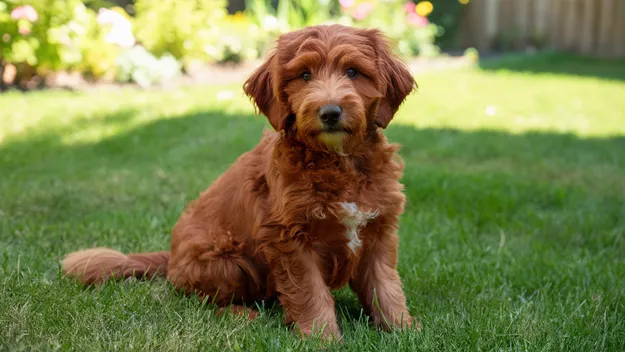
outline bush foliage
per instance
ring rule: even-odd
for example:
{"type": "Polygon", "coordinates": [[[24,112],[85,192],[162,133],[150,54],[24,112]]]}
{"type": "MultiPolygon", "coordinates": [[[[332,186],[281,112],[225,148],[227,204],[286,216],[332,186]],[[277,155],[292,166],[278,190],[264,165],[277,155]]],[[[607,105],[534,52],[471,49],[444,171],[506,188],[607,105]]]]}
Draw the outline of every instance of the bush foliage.
{"type": "Polygon", "coordinates": [[[17,77],[32,74],[44,75],[48,73],[61,70],[80,71],[94,77],[100,77],[113,68],[118,48],[104,40],[104,28],[97,24],[95,12],[89,9],[79,0],[56,1],[52,0],[33,0],[27,5],[19,5],[19,1],[0,1],[0,60],[4,63],[10,63],[20,67],[20,71],[16,73],[17,77]]]}
{"type": "Polygon", "coordinates": [[[149,85],[161,82],[197,64],[231,62],[260,58],[281,33],[316,24],[339,23],[360,27],[378,27],[396,42],[399,53],[404,56],[433,56],[439,52],[436,42],[437,36],[447,37],[457,24],[455,15],[463,5],[457,0],[450,0],[406,2],[402,0],[276,0],[246,0],[246,11],[231,14],[227,12],[228,0],[136,0],[124,10],[105,0],[0,0],[0,67],[6,68],[3,80],[15,83],[33,76],[44,76],[59,71],[73,71],[94,79],[109,78],[149,85]],[[157,74],[152,70],[165,70],[157,74]]]}

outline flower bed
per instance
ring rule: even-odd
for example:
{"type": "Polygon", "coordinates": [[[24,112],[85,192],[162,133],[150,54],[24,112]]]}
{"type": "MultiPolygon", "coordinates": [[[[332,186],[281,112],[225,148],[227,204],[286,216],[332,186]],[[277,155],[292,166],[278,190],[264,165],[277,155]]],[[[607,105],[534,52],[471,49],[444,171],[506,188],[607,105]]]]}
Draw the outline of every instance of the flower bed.
{"type": "Polygon", "coordinates": [[[68,0],[64,1],[46,0],[0,0],[0,84],[31,88],[43,85],[59,72],[80,76],[89,81],[122,82],[133,82],[143,87],[158,85],[182,74],[191,74],[206,65],[259,59],[281,33],[315,24],[338,23],[359,27],[380,28],[396,42],[399,53],[406,57],[431,57],[439,54],[436,38],[444,29],[428,20],[428,16],[436,13],[436,1],[406,2],[402,0],[373,1],[369,0],[315,0],[279,1],[274,8],[269,0],[247,0],[245,12],[228,14],[226,0],[136,0],[129,11],[102,1],[68,0]]]}

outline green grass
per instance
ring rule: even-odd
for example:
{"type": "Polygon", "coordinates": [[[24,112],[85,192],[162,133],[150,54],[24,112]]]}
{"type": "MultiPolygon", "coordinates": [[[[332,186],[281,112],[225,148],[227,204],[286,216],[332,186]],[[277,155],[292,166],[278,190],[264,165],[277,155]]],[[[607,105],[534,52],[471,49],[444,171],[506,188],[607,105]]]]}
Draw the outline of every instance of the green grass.
{"type": "MultiPolygon", "coordinates": [[[[345,345],[327,344],[326,349],[360,351],[511,350],[624,351],[625,342],[625,64],[551,55],[528,60],[510,59],[478,67],[417,76],[421,91],[411,96],[387,132],[390,139],[403,145],[406,191],[409,201],[401,223],[400,269],[411,313],[420,319],[424,332],[380,333],[368,325],[353,294],[346,289],[335,293],[345,345]],[[484,113],[489,106],[495,107],[493,117],[484,113]]],[[[297,350],[322,348],[320,341],[302,341],[283,325],[280,306],[261,306],[261,317],[251,322],[227,315],[216,317],[214,307],[195,298],[179,295],[165,280],[118,282],[87,289],[61,277],[58,263],[64,254],[84,247],[106,246],[125,251],[151,251],[169,248],[169,232],[186,203],[197,196],[242,153],[256,145],[266,124],[253,110],[238,85],[150,92],[129,90],[92,93],[48,92],[0,94],[0,350],[218,350],[297,350]],[[224,90],[235,92],[233,100],[218,100],[224,90]]]]}

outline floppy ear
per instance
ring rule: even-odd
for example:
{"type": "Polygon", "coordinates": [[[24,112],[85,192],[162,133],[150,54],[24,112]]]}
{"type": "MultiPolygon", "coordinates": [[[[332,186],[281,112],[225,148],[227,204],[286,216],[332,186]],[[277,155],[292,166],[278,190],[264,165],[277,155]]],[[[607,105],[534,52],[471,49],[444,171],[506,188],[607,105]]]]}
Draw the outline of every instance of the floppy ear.
{"type": "Polygon", "coordinates": [[[246,95],[252,99],[258,111],[265,115],[272,126],[276,131],[283,130],[287,114],[278,101],[274,93],[273,74],[277,54],[274,53],[259,67],[254,71],[244,84],[243,88],[246,95]]]}
{"type": "Polygon", "coordinates": [[[386,128],[404,100],[416,87],[416,83],[412,75],[406,66],[400,59],[393,55],[387,38],[378,31],[373,31],[374,44],[378,57],[378,64],[381,76],[380,83],[382,87],[383,98],[379,102],[376,122],[379,127],[386,128]]]}

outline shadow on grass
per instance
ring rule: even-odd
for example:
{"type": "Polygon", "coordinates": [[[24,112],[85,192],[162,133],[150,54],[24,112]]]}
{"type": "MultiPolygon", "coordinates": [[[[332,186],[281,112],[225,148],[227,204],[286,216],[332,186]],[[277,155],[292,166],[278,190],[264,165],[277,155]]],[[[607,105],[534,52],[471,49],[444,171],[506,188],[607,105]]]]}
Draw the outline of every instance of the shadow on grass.
{"type": "MultiPolygon", "coordinates": [[[[250,114],[229,115],[219,111],[205,111],[194,114],[164,118],[93,143],[71,144],[64,143],[59,131],[53,130],[21,140],[9,141],[0,146],[0,169],[4,170],[6,198],[0,203],[9,214],[43,211],[43,221],[55,222],[68,217],[74,218],[103,210],[114,211],[131,206],[143,196],[147,199],[158,194],[165,196],[152,206],[168,207],[168,198],[179,206],[194,198],[243,153],[256,145],[267,125],[262,118],[250,114]],[[169,192],[179,197],[169,197],[169,192]]],[[[491,178],[501,177],[520,182],[576,188],[599,197],[620,197],[611,190],[625,187],[625,137],[583,138],[570,134],[542,133],[511,134],[499,131],[465,131],[449,129],[418,129],[395,123],[386,132],[390,140],[401,145],[406,168],[404,179],[408,194],[424,202],[435,189],[425,189],[420,178],[423,170],[436,170],[440,177],[454,178],[459,175],[491,178]]],[[[114,115],[95,118],[89,122],[103,126],[131,121],[135,111],[123,111],[114,115]]],[[[85,121],[69,128],[74,131],[88,126],[85,121]]],[[[449,199],[451,207],[459,206],[454,199],[449,199]]],[[[478,189],[471,197],[481,197],[478,189]]]]}
{"type": "Polygon", "coordinates": [[[539,53],[534,55],[520,54],[513,54],[507,55],[501,58],[480,60],[479,66],[484,70],[489,71],[506,70],[516,72],[521,72],[539,74],[558,74],[574,76],[591,77],[599,78],[609,80],[616,80],[621,81],[625,80],[625,59],[615,59],[609,60],[562,53],[539,53]]]}

